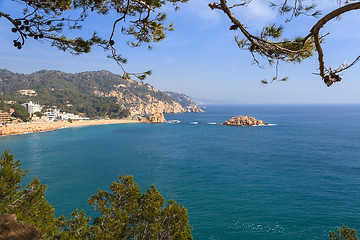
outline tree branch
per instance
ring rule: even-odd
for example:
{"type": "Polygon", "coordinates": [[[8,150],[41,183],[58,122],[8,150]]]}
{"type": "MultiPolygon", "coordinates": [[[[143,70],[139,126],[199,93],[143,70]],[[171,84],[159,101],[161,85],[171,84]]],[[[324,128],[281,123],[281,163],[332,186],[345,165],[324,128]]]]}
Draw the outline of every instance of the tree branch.
{"type": "MultiPolygon", "coordinates": [[[[321,41],[324,36],[320,37],[319,33],[321,28],[331,20],[347,12],[360,9],[360,2],[351,3],[338,8],[321,18],[311,29],[309,34],[305,38],[292,41],[286,40],[274,42],[268,40],[266,36],[271,36],[269,33],[265,34],[262,33],[259,37],[249,33],[242,22],[237,19],[231,11],[231,8],[246,5],[251,2],[251,0],[247,0],[242,3],[229,7],[226,0],[219,0],[221,3],[210,3],[209,6],[212,9],[218,9],[223,11],[228,17],[234,25],[230,27],[230,30],[235,30],[239,29],[241,32],[249,42],[235,40],[241,48],[248,47],[256,62],[253,52],[256,52],[269,59],[280,60],[287,62],[299,62],[306,58],[311,56],[313,51],[318,52],[319,74],[327,85],[327,86],[331,86],[333,82],[341,81],[341,78],[336,74],[351,67],[360,60],[360,56],[349,65],[344,64],[335,70],[325,68],[324,55],[321,45],[321,41]]],[[[287,0],[283,0],[285,1],[279,5],[271,3],[272,8],[279,7],[280,12],[285,13],[293,10],[290,20],[295,16],[306,13],[314,9],[314,5],[306,6],[302,6],[302,0],[295,0],[295,6],[291,7],[287,6],[287,0]]],[[[315,16],[319,14],[319,11],[315,11],[311,16],[315,16]]],[[[273,30],[277,28],[272,26],[273,30]]]]}
{"type": "Polygon", "coordinates": [[[360,10],[360,1],[355,3],[349,4],[339,8],[329,13],[319,20],[312,28],[309,35],[305,39],[311,36],[314,38],[315,46],[318,53],[319,69],[320,75],[329,88],[334,82],[341,81],[341,78],[336,74],[347,69],[355,64],[359,59],[359,57],[351,64],[344,68],[340,68],[336,70],[331,70],[326,73],[325,71],[324,56],[319,37],[319,31],[326,23],[344,13],[354,10],[360,10]]]}

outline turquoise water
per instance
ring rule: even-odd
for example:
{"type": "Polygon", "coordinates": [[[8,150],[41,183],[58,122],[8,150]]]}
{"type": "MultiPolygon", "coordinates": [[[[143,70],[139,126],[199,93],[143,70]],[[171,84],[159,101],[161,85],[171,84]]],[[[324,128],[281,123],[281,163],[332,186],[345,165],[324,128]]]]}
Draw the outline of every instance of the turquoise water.
{"type": "Polygon", "coordinates": [[[360,105],[242,105],[236,106],[209,106],[204,113],[191,113],[166,115],[167,120],[182,120],[177,124],[123,124],[64,129],[43,133],[4,137],[0,137],[0,151],[8,147],[31,173],[27,180],[35,176],[48,185],[47,198],[55,206],[57,215],[63,214],[67,215],[76,208],[82,208],[92,215],[93,211],[86,201],[98,188],[105,189],[121,174],[133,175],[143,191],[153,183],[166,199],[172,198],[187,208],[195,239],[328,239],[328,232],[344,225],[360,230],[360,105]],[[207,124],[211,122],[222,122],[237,115],[249,115],[276,125],[260,127],[235,127],[207,124]],[[196,121],[200,124],[189,124],[196,121]]]}

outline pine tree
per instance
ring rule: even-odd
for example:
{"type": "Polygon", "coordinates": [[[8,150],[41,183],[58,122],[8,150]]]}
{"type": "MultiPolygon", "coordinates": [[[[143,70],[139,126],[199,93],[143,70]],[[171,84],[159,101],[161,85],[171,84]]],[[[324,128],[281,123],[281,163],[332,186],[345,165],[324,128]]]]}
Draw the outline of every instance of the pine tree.
{"type": "Polygon", "coordinates": [[[358,238],[355,230],[350,228],[348,228],[345,226],[344,226],[336,232],[334,231],[330,231],[330,239],[328,240],[358,240],[358,238]]]}
{"type": "Polygon", "coordinates": [[[192,239],[191,232],[192,228],[189,224],[187,210],[172,200],[169,200],[166,206],[164,206],[165,201],[161,194],[156,189],[154,185],[144,193],[141,193],[140,189],[134,181],[132,176],[119,176],[118,181],[112,183],[110,187],[110,191],[105,191],[99,190],[97,194],[93,195],[88,202],[102,215],[94,219],[94,224],[91,228],[91,231],[94,235],[94,239],[192,239]]]}
{"type": "Polygon", "coordinates": [[[19,160],[15,160],[14,155],[11,155],[8,150],[5,150],[0,159],[0,215],[4,213],[16,214],[17,220],[32,224],[42,231],[46,238],[66,240],[83,239],[184,239],[192,239],[191,232],[192,228],[189,224],[187,210],[172,200],[168,200],[168,205],[164,206],[165,201],[161,194],[153,186],[144,193],[141,193],[140,189],[134,181],[132,176],[119,176],[119,180],[111,184],[110,191],[104,191],[100,190],[89,199],[89,203],[100,213],[99,217],[94,218],[93,225],[91,225],[91,218],[86,216],[85,212],[77,209],[68,217],[61,216],[56,220],[53,206],[49,204],[45,198],[46,185],[41,184],[39,180],[35,178],[23,189],[20,184],[23,178],[30,171],[21,169],[21,164],[19,160]]]}
{"type": "Polygon", "coordinates": [[[53,206],[49,204],[45,198],[46,185],[41,184],[39,180],[35,178],[22,189],[20,184],[23,178],[29,171],[21,169],[21,165],[19,160],[15,160],[14,156],[9,153],[6,149],[0,158],[0,214],[7,213],[16,214],[18,220],[32,224],[38,228],[47,236],[51,236],[55,233],[56,225],[55,227],[56,221],[53,206]]]}

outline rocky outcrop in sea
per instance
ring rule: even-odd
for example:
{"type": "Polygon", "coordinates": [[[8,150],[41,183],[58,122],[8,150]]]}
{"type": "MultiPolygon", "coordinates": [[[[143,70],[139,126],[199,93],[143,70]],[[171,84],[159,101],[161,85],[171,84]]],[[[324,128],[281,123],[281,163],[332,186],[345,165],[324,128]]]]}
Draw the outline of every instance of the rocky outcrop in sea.
{"type": "Polygon", "coordinates": [[[239,117],[234,117],[228,120],[224,123],[224,125],[235,126],[245,126],[262,125],[268,125],[261,120],[258,120],[252,117],[246,116],[237,116],[239,117]]]}
{"type": "Polygon", "coordinates": [[[149,115],[147,118],[142,118],[141,117],[140,122],[145,123],[162,123],[166,121],[164,117],[163,113],[159,112],[149,115]]]}

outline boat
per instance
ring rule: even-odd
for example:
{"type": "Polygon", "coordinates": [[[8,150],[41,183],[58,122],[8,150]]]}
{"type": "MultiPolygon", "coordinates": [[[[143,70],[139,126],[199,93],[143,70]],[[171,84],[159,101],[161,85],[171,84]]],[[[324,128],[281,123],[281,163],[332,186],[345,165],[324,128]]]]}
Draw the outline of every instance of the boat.
{"type": "Polygon", "coordinates": [[[168,120],[170,121],[166,121],[166,123],[171,123],[176,124],[182,122],[179,120],[168,120]]]}

